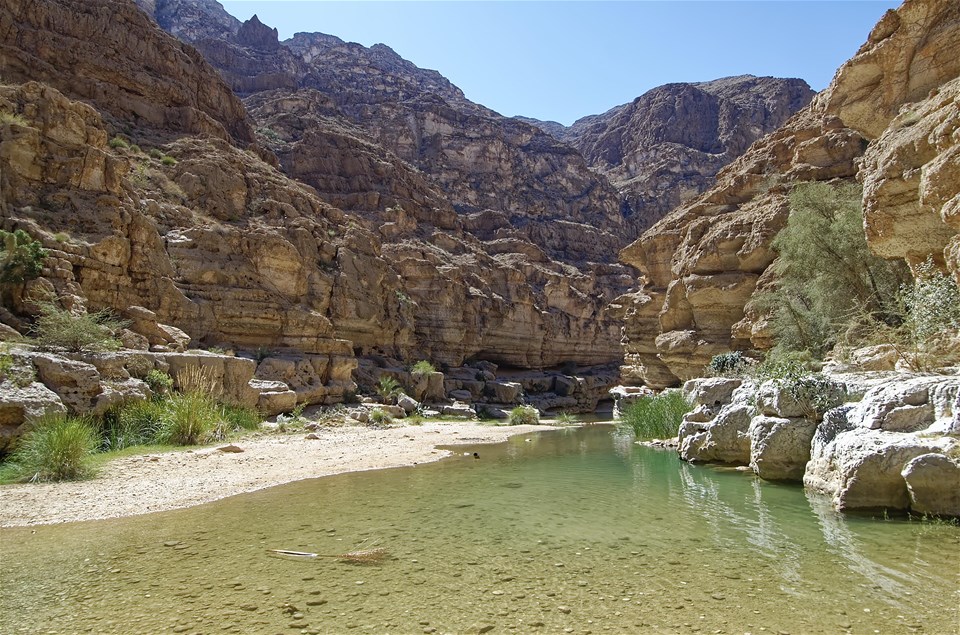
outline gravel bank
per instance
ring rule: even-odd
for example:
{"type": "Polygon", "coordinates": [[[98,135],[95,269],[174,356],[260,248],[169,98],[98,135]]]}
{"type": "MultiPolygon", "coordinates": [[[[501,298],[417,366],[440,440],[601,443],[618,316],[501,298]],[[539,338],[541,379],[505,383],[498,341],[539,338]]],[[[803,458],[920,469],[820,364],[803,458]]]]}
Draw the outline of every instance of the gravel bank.
{"type": "Polygon", "coordinates": [[[320,428],[315,434],[320,438],[307,440],[304,435],[259,434],[236,442],[243,452],[224,452],[212,447],[120,458],[108,463],[93,480],[78,482],[0,485],[0,527],[37,525],[131,516],[187,507],[290,482],[348,472],[404,466],[440,459],[450,453],[436,449],[440,445],[502,442],[513,435],[548,429],[544,426],[496,427],[469,422],[436,422],[380,430],[363,427],[320,428]]]}

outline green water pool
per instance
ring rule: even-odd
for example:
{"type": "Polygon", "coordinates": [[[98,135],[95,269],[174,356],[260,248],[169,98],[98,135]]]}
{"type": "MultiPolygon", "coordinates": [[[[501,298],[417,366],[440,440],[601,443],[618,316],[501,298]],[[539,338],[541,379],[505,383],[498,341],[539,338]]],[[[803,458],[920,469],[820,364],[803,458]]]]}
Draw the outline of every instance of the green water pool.
{"type": "Polygon", "coordinates": [[[456,448],[457,457],[416,467],[352,474],[296,483],[189,509],[119,520],[0,530],[0,633],[634,633],[960,633],[960,529],[954,526],[899,519],[842,516],[798,487],[765,483],[741,472],[684,464],[671,452],[641,447],[611,433],[609,425],[519,436],[502,445],[456,448]],[[393,557],[378,566],[360,566],[331,559],[300,560],[271,556],[267,550],[277,548],[333,554],[377,545],[393,557]]]}

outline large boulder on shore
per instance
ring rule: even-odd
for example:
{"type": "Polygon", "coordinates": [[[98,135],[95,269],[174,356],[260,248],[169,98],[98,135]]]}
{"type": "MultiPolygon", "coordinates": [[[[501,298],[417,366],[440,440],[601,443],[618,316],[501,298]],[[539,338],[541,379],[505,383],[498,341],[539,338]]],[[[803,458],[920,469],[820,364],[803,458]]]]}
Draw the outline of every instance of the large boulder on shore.
{"type": "Polygon", "coordinates": [[[940,454],[924,454],[913,459],[907,463],[901,473],[906,483],[910,499],[910,509],[917,513],[960,517],[960,464],[948,457],[940,454]]]}
{"type": "Polygon", "coordinates": [[[801,480],[810,454],[811,441],[818,424],[815,420],[803,418],[785,418],[760,415],[752,419],[748,431],[750,446],[750,466],[757,475],[766,480],[801,480]]]}
{"type": "Polygon", "coordinates": [[[678,434],[680,457],[684,460],[695,462],[710,462],[742,465],[750,461],[751,451],[751,441],[748,431],[751,424],[752,409],[746,405],[732,404],[723,407],[714,418],[703,421],[708,411],[705,406],[700,406],[685,417],[678,434]]]}
{"type": "MultiPolygon", "coordinates": [[[[960,445],[957,440],[946,437],[924,438],[915,434],[858,428],[841,432],[831,441],[821,446],[815,443],[803,480],[805,487],[831,496],[835,508],[839,510],[876,509],[910,510],[912,501],[903,472],[906,466],[918,457],[931,454],[944,455],[960,445]]],[[[941,481],[940,492],[949,487],[949,483],[928,475],[924,482],[941,481]]],[[[936,496],[927,489],[922,497],[936,496]]]]}

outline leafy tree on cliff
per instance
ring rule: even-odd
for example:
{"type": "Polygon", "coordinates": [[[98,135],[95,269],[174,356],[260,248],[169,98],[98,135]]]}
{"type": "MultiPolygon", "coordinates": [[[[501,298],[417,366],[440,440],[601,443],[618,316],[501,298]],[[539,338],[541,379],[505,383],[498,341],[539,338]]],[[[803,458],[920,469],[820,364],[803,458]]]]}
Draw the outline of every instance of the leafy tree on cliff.
{"type": "Polygon", "coordinates": [[[757,297],[757,308],[769,312],[772,316],[779,350],[806,350],[819,357],[869,323],[895,326],[903,319],[898,298],[900,287],[910,279],[906,266],[898,261],[887,261],[873,255],[867,246],[862,222],[860,185],[854,184],[833,185],[816,182],[797,185],[790,195],[791,211],[786,228],[779,233],[772,245],[779,255],[773,265],[777,278],[775,288],[757,297]]]}
{"type": "Polygon", "coordinates": [[[0,299],[4,305],[10,305],[13,292],[24,283],[39,276],[47,253],[42,247],[40,242],[33,240],[24,230],[18,229],[13,232],[0,230],[0,299]]]}
{"type": "Polygon", "coordinates": [[[39,276],[42,269],[42,265],[47,253],[42,247],[39,241],[34,241],[24,230],[18,229],[11,233],[0,229],[0,284],[7,285],[19,284],[39,276]]]}

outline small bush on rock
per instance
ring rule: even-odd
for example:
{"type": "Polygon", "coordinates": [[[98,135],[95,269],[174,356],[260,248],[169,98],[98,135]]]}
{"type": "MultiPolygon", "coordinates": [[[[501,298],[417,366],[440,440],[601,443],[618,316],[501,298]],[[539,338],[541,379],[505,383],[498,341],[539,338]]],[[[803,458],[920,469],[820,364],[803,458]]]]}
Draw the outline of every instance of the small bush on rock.
{"type": "Polygon", "coordinates": [[[32,482],[76,480],[92,476],[93,472],[90,460],[98,445],[98,439],[93,425],[88,419],[55,415],[38,419],[22,438],[4,470],[3,480],[28,481],[32,482]]]}
{"type": "Polygon", "coordinates": [[[528,405],[518,406],[512,409],[509,414],[508,421],[509,425],[535,425],[539,424],[539,413],[536,408],[528,405]]]}
{"type": "Polygon", "coordinates": [[[376,408],[371,410],[368,416],[371,423],[374,427],[383,427],[390,424],[393,420],[392,416],[381,408],[376,408]]]}
{"type": "Polygon", "coordinates": [[[65,349],[70,352],[93,351],[109,351],[118,350],[122,343],[113,335],[128,324],[116,318],[111,312],[106,310],[78,315],[74,315],[50,302],[41,302],[40,307],[41,314],[34,325],[33,332],[37,345],[46,349],[65,349]]]}
{"type": "Polygon", "coordinates": [[[743,375],[748,368],[747,361],[739,350],[732,352],[715,355],[712,359],[708,367],[708,372],[711,376],[726,377],[739,377],[743,375]]]}
{"type": "Polygon", "coordinates": [[[691,410],[691,406],[678,390],[668,390],[654,396],[643,397],[636,401],[627,408],[621,417],[620,428],[630,430],[638,440],[665,439],[676,437],[684,415],[691,410]]]}
{"type": "Polygon", "coordinates": [[[44,261],[47,256],[47,251],[43,249],[40,242],[33,240],[25,231],[17,229],[13,233],[0,230],[0,286],[16,285],[35,278],[40,275],[44,261]]]}
{"type": "Polygon", "coordinates": [[[173,379],[166,373],[156,369],[151,369],[146,375],[143,380],[147,385],[155,397],[163,396],[169,393],[173,385],[173,379]]]}
{"type": "Polygon", "coordinates": [[[415,375],[423,375],[433,373],[437,371],[433,364],[426,360],[422,360],[415,363],[411,368],[411,373],[415,375]]]}

